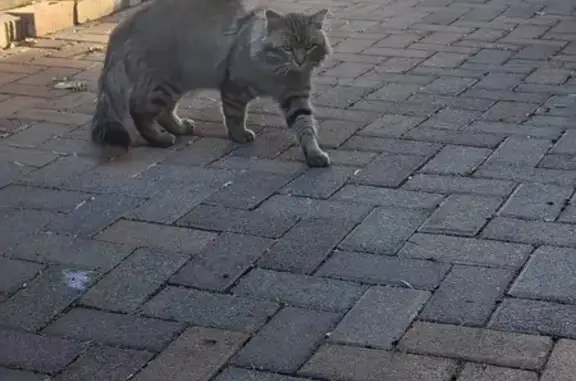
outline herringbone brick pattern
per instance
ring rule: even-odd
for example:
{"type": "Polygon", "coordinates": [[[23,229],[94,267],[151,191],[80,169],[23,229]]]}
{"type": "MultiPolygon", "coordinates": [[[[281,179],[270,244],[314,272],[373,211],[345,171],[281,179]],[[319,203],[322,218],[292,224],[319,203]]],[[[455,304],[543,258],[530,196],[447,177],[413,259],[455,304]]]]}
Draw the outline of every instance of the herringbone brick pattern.
{"type": "Polygon", "coordinates": [[[199,135],[182,141],[172,149],[136,148],[109,161],[89,145],[87,125],[94,107],[95,86],[108,33],[119,15],[8,52],[0,63],[0,381],[121,381],[303,381],[307,379],[354,381],[573,381],[576,367],[576,7],[574,0],[370,0],[365,2],[302,0],[277,3],[279,9],[332,9],[330,32],[336,53],[317,78],[315,103],[320,122],[321,142],[334,160],[329,169],[307,169],[292,136],[268,101],[254,104],[249,122],[259,134],[254,144],[239,146],[223,138],[218,101],[211,93],[182,103],[181,111],[199,121],[199,135]],[[87,93],[55,88],[56,81],[87,80],[87,93]]]}

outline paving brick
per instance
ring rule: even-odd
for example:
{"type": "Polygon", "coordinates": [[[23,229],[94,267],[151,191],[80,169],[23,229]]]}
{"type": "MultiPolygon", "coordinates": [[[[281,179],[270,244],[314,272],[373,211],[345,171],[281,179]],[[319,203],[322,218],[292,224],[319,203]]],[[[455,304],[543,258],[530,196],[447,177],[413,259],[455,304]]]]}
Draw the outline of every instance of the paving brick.
{"type": "Polygon", "coordinates": [[[488,49],[483,49],[468,60],[468,62],[481,63],[496,65],[500,65],[507,61],[513,54],[513,53],[505,51],[488,49]]]}
{"type": "Polygon", "coordinates": [[[419,318],[443,323],[472,326],[483,326],[495,307],[496,303],[503,294],[514,275],[512,271],[504,269],[494,269],[478,267],[469,267],[458,265],[453,267],[451,271],[426,305],[419,318]]]}
{"type": "Polygon", "coordinates": [[[388,207],[380,207],[375,210],[343,240],[339,247],[346,250],[362,251],[379,254],[394,254],[403,244],[424,222],[430,213],[425,211],[388,207]]]}
{"type": "Polygon", "coordinates": [[[385,115],[366,126],[360,131],[359,130],[358,135],[362,135],[380,137],[398,137],[416,126],[426,119],[422,117],[399,115],[385,115]]]}
{"type": "Polygon", "coordinates": [[[277,373],[262,372],[254,370],[250,370],[242,368],[231,367],[227,368],[216,377],[214,381],[307,381],[308,379],[297,377],[289,376],[277,373]]]}
{"type": "Polygon", "coordinates": [[[54,233],[85,237],[89,237],[98,232],[122,216],[142,203],[142,200],[126,196],[116,195],[96,195],[91,197],[85,202],[81,202],[69,213],[65,215],[60,214],[51,221],[46,230],[54,233]]]}
{"type": "MultiPolygon", "coordinates": [[[[354,168],[333,166],[328,169],[310,169],[300,176],[282,188],[279,193],[314,198],[328,198],[335,192],[345,184],[348,179],[354,172],[354,168]]],[[[262,183],[256,179],[257,184],[262,183]]]]}
{"type": "Polygon", "coordinates": [[[518,219],[506,218],[496,218],[489,222],[482,233],[482,237],[484,238],[537,245],[570,246],[576,246],[576,226],[566,224],[558,223],[534,221],[526,221],[518,219]]]}
{"type": "Polygon", "coordinates": [[[488,165],[499,165],[518,166],[535,167],[551,146],[551,142],[549,140],[525,138],[521,137],[509,137],[504,142],[485,163],[488,165]]]}
{"type": "Polygon", "coordinates": [[[545,370],[542,375],[541,381],[568,381],[573,378],[574,366],[573,359],[576,353],[576,341],[563,339],[557,342],[552,353],[545,370]]]}
{"type": "Polygon", "coordinates": [[[546,184],[534,184],[526,183],[519,186],[500,210],[499,215],[505,217],[515,217],[525,219],[550,221],[554,221],[563,209],[565,204],[573,193],[573,188],[569,187],[562,187],[546,184]]]}
{"type": "Polygon", "coordinates": [[[197,230],[178,227],[166,226],[134,221],[120,220],[104,230],[96,236],[96,239],[109,242],[128,245],[132,247],[145,246],[165,250],[192,254],[196,254],[201,251],[216,238],[216,234],[197,230]]]}
{"type": "Polygon", "coordinates": [[[105,273],[114,267],[131,253],[133,249],[129,247],[121,245],[52,234],[43,234],[42,233],[34,236],[21,243],[7,254],[12,258],[51,264],[59,264],[67,266],[78,267],[105,273]]]}
{"type": "Polygon", "coordinates": [[[273,300],[301,307],[316,308],[331,311],[347,311],[364,292],[365,287],[349,282],[327,279],[321,279],[309,276],[259,269],[254,269],[240,280],[232,290],[233,294],[260,299],[273,300]]]}
{"type": "Polygon", "coordinates": [[[41,229],[48,223],[52,215],[44,211],[24,210],[2,209],[0,211],[0,234],[3,238],[0,244],[0,253],[5,252],[41,229]]]}
{"type": "Polygon", "coordinates": [[[105,276],[80,299],[81,304],[112,311],[127,312],[134,312],[165,282],[188,260],[187,255],[150,250],[145,248],[138,250],[105,276]]]}
{"type": "Polygon", "coordinates": [[[49,376],[35,373],[18,370],[11,369],[0,367],[0,379],[10,381],[50,381],[49,376]]]}
{"type": "Polygon", "coordinates": [[[460,237],[456,237],[426,234],[414,234],[406,243],[398,253],[400,257],[424,259],[437,261],[470,265],[517,268],[521,267],[532,250],[532,246],[528,245],[460,237]]]}
{"type": "MultiPolygon", "coordinates": [[[[320,146],[327,149],[339,147],[353,135],[363,126],[367,123],[364,122],[331,120],[322,122],[318,128],[318,141],[320,146]]],[[[301,151],[300,147],[297,148],[301,151]]]]}
{"type": "Polygon", "coordinates": [[[345,143],[342,148],[348,150],[359,150],[363,151],[394,154],[432,156],[442,147],[438,144],[434,144],[415,141],[410,141],[399,139],[387,139],[362,136],[354,136],[345,143]]]}
{"type": "Polygon", "coordinates": [[[495,148],[503,138],[502,136],[479,133],[472,132],[468,132],[465,130],[453,130],[429,127],[422,126],[408,132],[404,136],[404,138],[414,140],[448,144],[460,145],[472,147],[487,148],[495,148]]]}
{"type": "Polygon", "coordinates": [[[368,205],[354,204],[352,205],[346,202],[327,200],[318,200],[314,199],[281,195],[276,195],[266,201],[259,207],[259,211],[275,217],[298,219],[309,218],[332,219],[337,219],[360,222],[369,214],[373,207],[368,205]]]}
{"type": "Polygon", "coordinates": [[[258,334],[251,339],[232,359],[232,364],[253,369],[264,369],[279,372],[291,373],[296,371],[312,354],[324,337],[336,324],[340,318],[340,314],[287,307],[274,316],[270,322],[260,330],[258,334]],[[289,336],[291,340],[284,340],[289,336]]]}
{"type": "Polygon", "coordinates": [[[321,267],[315,275],[354,281],[364,283],[397,286],[406,286],[419,289],[432,290],[438,286],[451,267],[447,264],[435,263],[431,261],[416,260],[359,253],[336,251],[321,267]]]}
{"type": "Polygon", "coordinates": [[[35,331],[43,326],[61,312],[86,291],[94,281],[98,274],[85,270],[52,267],[44,271],[27,286],[19,291],[7,301],[0,305],[0,318],[4,326],[12,327],[30,331],[35,331]]]}
{"type": "Polygon", "coordinates": [[[450,195],[430,217],[419,231],[431,233],[444,233],[468,236],[474,236],[480,231],[486,222],[496,211],[503,200],[499,197],[495,197],[468,195],[450,195]]]}
{"type": "Polygon", "coordinates": [[[380,206],[393,206],[405,208],[412,208],[433,209],[442,201],[443,197],[441,195],[384,188],[360,185],[349,184],[342,188],[331,197],[332,200],[339,200],[360,203],[365,203],[380,206]]]}
{"type": "Polygon", "coordinates": [[[72,156],[68,156],[59,158],[43,167],[30,173],[22,179],[24,182],[42,186],[53,186],[57,187],[78,176],[95,166],[94,160],[89,158],[84,158],[72,156]]]}
{"type": "Polygon", "coordinates": [[[248,332],[256,332],[278,309],[278,304],[273,302],[261,301],[239,296],[216,294],[189,289],[174,287],[167,287],[145,304],[143,310],[144,314],[164,319],[169,319],[186,322],[194,325],[205,326],[248,332]]]}
{"type": "Polygon", "coordinates": [[[480,364],[467,363],[457,381],[537,381],[538,376],[535,372],[492,366],[480,364]]]}
{"type": "Polygon", "coordinates": [[[369,185],[396,187],[400,185],[417,169],[426,161],[426,156],[411,156],[385,153],[381,155],[369,164],[363,169],[351,178],[351,181],[362,184],[369,185]]]}
{"type": "Polygon", "coordinates": [[[185,148],[167,157],[164,163],[168,164],[185,165],[193,165],[201,167],[209,164],[226,155],[235,147],[234,143],[228,140],[205,137],[196,141],[185,148]]]}
{"type": "Polygon", "coordinates": [[[366,89],[361,88],[357,87],[347,86],[341,86],[337,88],[332,88],[328,90],[323,92],[318,96],[314,98],[314,104],[323,106],[339,108],[345,108],[359,100],[366,93],[366,89]]]}
{"type": "Polygon", "coordinates": [[[404,381],[449,381],[456,369],[456,363],[452,360],[422,356],[347,346],[329,345],[323,345],[304,366],[299,373],[303,375],[322,379],[362,381],[396,381],[400,379],[404,381]]]}
{"type": "Polygon", "coordinates": [[[509,292],[510,295],[537,299],[544,299],[555,300],[568,303],[575,303],[576,299],[575,295],[576,285],[571,274],[576,262],[575,250],[566,248],[562,248],[548,247],[544,246],[539,248],[531,257],[509,292]]]}
{"type": "Polygon", "coordinates": [[[446,77],[441,77],[430,84],[422,88],[421,92],[425,93],[429,93],[447,95],[457,95],[464,91],[469,87],[477,81],[470,78],[446,77]]]}
{"type": "Polygon", "coordinates": [[[130,377],[150,360],[153,354],[149,352],[107,347],[92,347],[53,380],[58,381],[89,380],[102,380],[119,381],[124,380],[130,377]]]}
{"type": "Polygon", "coordinates": [[[251,210],[273,194],[291,180],[292,176],[281,175],[268,173],[249,173],[236,179],[231,183],[209,197],[203,202],[207,204],[239,209],[251,210]]]}
{"type": "Polygon", "coordinates": [[[367,96],[367,99],[375,100],[394,101],[402,101],[406,100],[409,96],[416,92],[420,89],[420,85],[400,84],[392,83],[385,85],[373,93],[367,96]]]}
{"type": "Polygon", "coordinates": [[[170,280],[171,283],[218,291],[223,291],[229,287],[266,252],[273,241],[257,237],[228,233],[224,233],[218,239],[195,258],[178,271],[170,280]]]}
{"type": "Polygon", "coordinates": [[[550,150],[550,153],[576,155],[576,130],[567,130],[557,142],[550,150]]]}
{"type": "Polygon", "coordinates": [[[416,322],[399,343],[401,350],[408,350],[412,352],[454,358],[496,365],[515,367],[530,370],[537,370],[544,365],[548,353],[552,345],[552,340],[547,337],[521,334],[450,325],[416,322]]]}
{"type": "Polygon", "coordinates": [[[538,165],[539,168],[545,168],[563,170],[576,170],[576,159],[573,155],[568,155],[546,154],[543,158],[538,165]]]}
{"type": "Polygon", "coordinates": [[[428,59],[424,61],[421,65],[425,66],[441,68],[455,68],[457,67],[468,58],[468,55],[464,54],[438,52],[428,59]]]}
{"type": "Polygon", "coordinates": [[[43,330],[43,333],[53,336],[59,336],[78,341],[92,341],[109,345],[127,347],[158,352],[162,350],[178,333],[184,329],[184,325],[180,323],[162,321],[148,318],[117,314],[95,310],[80,308],[74,308],[59,318],[43,330]]]}
{"type": "Polygon", "coordinates": [[[522,82],[523,77],[522,75],[505,73],[500,73],[492,72],[486,76],[473,87],[476,88],[491,90],[511,90],[517,85],[522,82]]]}
{"type": "Polygon", "coordinates": [[[519,123],[525,120],[536,108],[533,104],[517,102],[513,102],[501,101],[496,104],[483,115],[481,119],[511,123],[519,123]]]}
{"type": "Polygon", "coordinates": [[[452,176],[445,176],[422,174],[416,174],[410,178],[401,188],[404,189],[414,191],[432,192],[442,194],[471,194],[491,196],[506,196],[510,194],[517,185],[511,181],[452,176]]]}
{"type": "Polygon", "coordinates": [[[572,317],[576,311],[576,306],[549,302],[520,299],[516,299],[506,298],[500,305],[493,315],[489,323],[489,327],[500,330],[513,331],[534,334],[540,334],[576,338],[576,326],[572,317]]]}
{"type": "Polygon", "coordinates": [[[48,337],[12,330],[0,329],[0,340],[4,345],[0,346],[0,364],[10,367],[18,368],[45,373],[54,373],[59,371],[71,362],[79,355],[87,349],[88,343],[78,343],[63,339],[54,337],[48,337]]]}
{"type": "Polygon", "coordinates": [[[354,226],[356,224],[347,220],[333,219],[318,219],[312,218],[301,220],[277,242],[269,248],[263,257],[258,263],[259,266],[282,271],[287,271],[306,274],[313,272],[317,267],[339,243],[354,226]]]}
{"type": "Polygon", "coordinates": [[[188,329],[179,337],[161,354],[149,363],[147,367],[134,378],[135,381],[149,381],[163,379],[168,379],[176,381],[203,381],[212,378],[218,371],[248,339],[247,334],[236,332],[219,330],[210,328],[193,327],[188,329]]]}
{"type": "Polygon", "coordinates": [[[476,111],[455,109],[447,107],[435,114],[425,122],[420,125],[421,129],[427,128],[438,129],[459,130],[463,129],[479,117],[481,113],[476,111]]]}
{"type": "Polygon", "coordinates": [[[450,145],[445,147],[430,161],[422,168],[422,172],[427,173],[457,175],[466,175],[470,173],[487,158],[492,151],[488,149],[470,147],[454,146],[450,145]]]}
{"type": "Polygon", "coordinates": [[[562,130],[549,127],[538,127],[525,125],[523,126],[519,126],[515,124],[479,121],[474,123],[467,128],[470,132],[478,133],[479,132],[495,134],[503,134],[511,136],[522,136],[536,138],[548,138],[553,139],[558,138],[561,134],[562,130]]]}
{"type": "Polygon", "coordinates": [[[393,345],[404,333],[430,296],[430,292],[376,286],[369,289],[347,314],[330,335],[330,341],[340,343],[364,346],[379,349],[392,349],[393,345]]]}
{"type": "Polygon", "coordinates": [[[262,211],[262,207],[256,211],[250,211],[204,205],[200,205],[194,209],[180,220],[179,223],[186,226],[203,229],[221,231],[260,236],[270,238],[277,238],[281,236],[293,226],[297,222],[298,218],[292,214],[279,214],[272,215],[262,211]]]}
{"type": "Polygon", "coordinates": [[[0,302],[2,302],[21,288],[27,285],[28,282],[35,277],[42,268],[40,265],[27,262],[4,258],[0,258],[0,302]]]}

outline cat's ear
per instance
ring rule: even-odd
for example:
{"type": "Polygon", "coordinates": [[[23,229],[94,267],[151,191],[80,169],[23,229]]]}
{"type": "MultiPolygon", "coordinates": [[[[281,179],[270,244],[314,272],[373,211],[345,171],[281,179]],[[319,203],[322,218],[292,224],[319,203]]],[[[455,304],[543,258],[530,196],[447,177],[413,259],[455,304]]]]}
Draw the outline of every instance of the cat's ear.
{"type": "Polygon", "coordinates": [[[268,25],[277,25],[284,20],[284,16],[276,11],[275,11],[271,9],[266,9],[265,14],[266,20],[268,25]]]}
{"type": "Polygon", "coordinates": [[[315,13],[310,16],[310,22],[314,25],[319,29],[322,29],[324,25],[325,20],[328,13],[328,9],[323,9],[315,13]]]}

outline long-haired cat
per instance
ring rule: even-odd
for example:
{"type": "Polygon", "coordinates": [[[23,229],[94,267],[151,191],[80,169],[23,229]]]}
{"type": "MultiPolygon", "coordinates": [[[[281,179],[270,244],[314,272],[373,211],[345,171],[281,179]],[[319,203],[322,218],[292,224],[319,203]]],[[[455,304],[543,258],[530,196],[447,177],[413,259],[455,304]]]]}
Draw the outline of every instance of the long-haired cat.
{"type": "Polygon", "coordinates": [[[245,126],[248,103],[257,97],[270,97],[278,102],[288,126],[293,127],[309,166],[322,167],[330,164],[329,156],[318,146],[315,120],[310,100],[312,71],[320,66],[332,50],[323,29],[327,9],[311,14],[299,13],[282,14],[270,9],[254,8],[242,0],[157,0],[147,5],[119,24],[111,33],[102,73],[99,80],[96,111],[92,121],[92,139],[97,143],[128,147],[131,140],[124,124],[129,115],[142,136],[151,146],[168,147],[175,143],[175,135],[192,134],[194,127],[193,121],[179,118],[176,113],[177,104],[183,95],[200,89],[216,89],[220,90],[223,118],[230,139],[242,143],[253,141],[256,134],[245,126]]]}

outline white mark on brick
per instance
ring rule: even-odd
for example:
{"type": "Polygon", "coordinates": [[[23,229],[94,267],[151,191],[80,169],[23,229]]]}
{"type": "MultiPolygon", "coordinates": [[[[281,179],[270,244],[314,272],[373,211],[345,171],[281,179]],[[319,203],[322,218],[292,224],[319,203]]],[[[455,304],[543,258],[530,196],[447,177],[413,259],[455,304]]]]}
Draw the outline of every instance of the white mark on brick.
{"type": "Polygon", "coordinates": [[[85,291],[90,281],[91,276],[91,272],[87,271],[77,270],[63,270],[62,273],[67,286],[73,289],[81,291],[85,291]]]}

